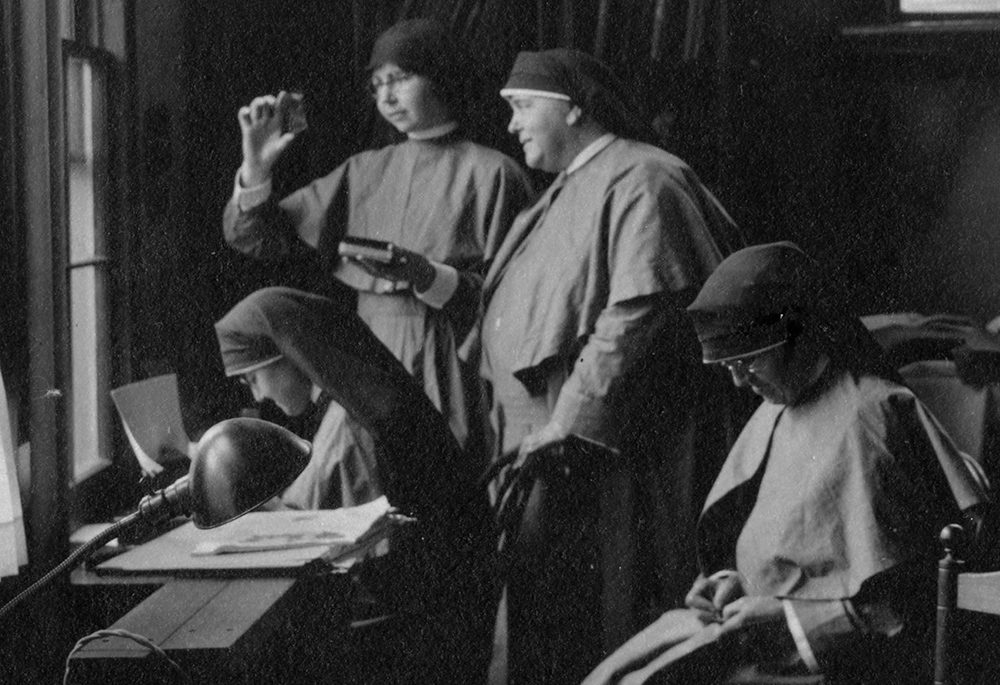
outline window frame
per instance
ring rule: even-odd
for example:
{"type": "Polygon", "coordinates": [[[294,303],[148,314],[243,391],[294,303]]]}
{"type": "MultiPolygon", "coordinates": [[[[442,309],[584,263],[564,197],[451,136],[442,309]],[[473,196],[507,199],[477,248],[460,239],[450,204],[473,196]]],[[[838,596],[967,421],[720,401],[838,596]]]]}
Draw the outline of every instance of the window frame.
{"type": "Polygon", "coordinates": [[[71,483],[77,485],[113,464],[113,411],[110,396],[114,341],[111,334],[114,278],[111,272],[111,244],[110,225],[114,205],[113,166],[114,152],[112,117],[115,110],[113,80],[116,59],[110,52],[75,41],[63,40],[63,109],[63,219],[64,231],[62,253],[63,260],[66,344],[64,375],[67,391],[66,412],[68,470],[71,483]],[[91,115],[96,113],[99,120],[92,122],[90,133],[94,151],[90,177],[92,194],[88,197],[92,232],[88,237],[91,248],[85,256],[74,255],[80,236],[74,234],[78,226],[74,221],[74,138],[85,131],[74,132],[74,115],[68,110],[73,103],[69,95],[74,71],[71,64],[74,60],[86,63],[91,73],[90,81],[93,86],[91,115]],[[91,270],[93,291],[88,311],[96,316],[94,321],[83,321],[81,326],[75,325],[74,316],[78,310],[75,286],[86,274],[85,270],[91,270]],[[81,340],[77,335],[86,335],[96,357],[91,368],[80,369],[81,340]],[[78,431],[79,419],[85,419],[86,428],[78,431]],[[87,324],[93,325],[93,330],[81,330],[87,324]]]}

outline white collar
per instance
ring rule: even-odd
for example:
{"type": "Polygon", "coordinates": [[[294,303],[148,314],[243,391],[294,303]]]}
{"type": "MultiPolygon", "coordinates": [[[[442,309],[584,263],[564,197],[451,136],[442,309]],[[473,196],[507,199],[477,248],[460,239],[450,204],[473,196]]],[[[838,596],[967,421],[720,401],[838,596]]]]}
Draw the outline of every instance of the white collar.
{"type": "Polygon", "coordinates": [[[576,155],[564,172],[568,175],[571,174],[585,164],[614,141],[618,137],[611,133],[605,133],[591,143],[576,155]]]}
{"type": "Polygon", "coordinates": [[[322,393],[322,388],[314,383],[311,389],[311,401],[315,404],[317,403],[322,393]]]}
{"type": "Polygon", "coordinates": [[[455,121],[451,121],[429,128],[407,133],[408,138],[414,140],[427,140],[441,137],[450,133],[458,128],[458,123],[455,121]]]}

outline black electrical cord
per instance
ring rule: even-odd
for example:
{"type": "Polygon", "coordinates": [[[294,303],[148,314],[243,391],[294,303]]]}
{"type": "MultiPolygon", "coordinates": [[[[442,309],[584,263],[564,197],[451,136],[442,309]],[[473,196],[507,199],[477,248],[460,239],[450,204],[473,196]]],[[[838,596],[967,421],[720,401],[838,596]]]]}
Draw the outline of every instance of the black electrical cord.
{"type": "Polygon", "coordinates": [[[5,604],[0,610],[0,621],[19,604],[35,594],[64,572],[74,567],[81,558],[85,558],[111,540],[117,538],[122,529],[131,526],[139,516],[138,511],[116,523],[95,537],[73,552],[57,566],[5,604]]]}
{"type": "Polygon", "coordinates": [[[63,681],[63,685],[70,685],[70,657],[90,642],[109,637],[117,637],[129,639],[145,647],[162,659],[176,676],[179,681],[189,685],[193,683],[192,679],[179,665],[168,656],[164,650],[145,636],[122,629],[104,629],[95,632],[78,640],[67,656],[63,681]]]}

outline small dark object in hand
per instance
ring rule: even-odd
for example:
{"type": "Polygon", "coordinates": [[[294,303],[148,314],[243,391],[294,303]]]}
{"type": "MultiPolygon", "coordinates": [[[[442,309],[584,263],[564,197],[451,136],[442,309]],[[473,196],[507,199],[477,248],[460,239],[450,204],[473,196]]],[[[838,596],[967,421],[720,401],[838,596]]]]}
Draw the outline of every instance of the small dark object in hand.
{"type": "Polygon", "coordinates": [[[304,95],[300,93],[289,93],[282,107],[282,132],[290,132],[294,134],[298,134],[307,128],[304,100],[304,95]]]}
{"type": "Polygon", "coordinates": [[[339,242],[338,253],[343,256],[355,259],[367,259],[387,264],[398,262],[398,256],[395,251],[393,244],[385,241],[361,238],[345,237],[339,242]]]}

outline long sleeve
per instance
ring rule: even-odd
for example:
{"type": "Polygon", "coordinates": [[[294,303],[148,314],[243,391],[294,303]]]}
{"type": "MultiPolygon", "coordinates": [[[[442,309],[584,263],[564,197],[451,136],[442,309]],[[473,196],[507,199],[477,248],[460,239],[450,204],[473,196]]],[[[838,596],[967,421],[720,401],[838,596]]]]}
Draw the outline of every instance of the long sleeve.
{"type": "Polygon", "coordinates": [[[266,200],[250,207],[243,207],[238,192],[234,192],[225,209],[223,217],[223,233],[228,244],[243,253],[259,259],[281,258],[307,248],[328,249],[332,238],[325,229],[329,225],[345,226],[347,219],[347,191],[345,187],[345,166],[341,166],[331,174],[316,180],[279,201],[274,195],[269,195],[266,200]]]}
{"type": "Polygon", "coordinates": [[[623,385],[629,374],[643,358],[653,341],[659,338],[670,317],[669,312],[670,298],[662,296],[646,296],[608,307],[599,316],[594,331],[576,359],[572,371],[560,392],[551,418],[570,433],[610,448],[615,447],[609,438],[620,418],[616,416],[612,406],[624,390],[623,385]]]}
{"type": "Polygon", "coordinates": [[[919,635],[930,628],[929,608],[934,606],[934,588],[926,569],[919,564],[911,563],[897,566],[869,579],[859,593],[849,598],[827,600],[787,598],[783,599],[790,631],[795,639],[799,653],[812,671],[824,671],[833,663],[842,660],[854,650],[872,649],[874,645],[885,644],[889,648],[896,639],[906,640],[908,636],[919,635]]]}
{"type": "MultiPolygon", "coordinates": [[[[652,363],[653,346],[665,344],[666,335],[688,329],[683,307],[707,274],[698,252],[708,248],[694,247],[708,236],[705,221],[686,189],[671,178],[637,175],[623,180],[609,191],[605,206],[604,245],[597,249],[588,288],[607,288],[603,305],[559,395],[551,417],[569,432],[614,449],[616,425],[627,419],[621,413],[629,389],[623,386],[652,363]],[[608,265],[604,274],[598,265],[608,265]]],[[[682,345],[672,349],[675,364],[684,364],[689,350],[682,345]]]]}
{"type": "Polygon", "coordinates": [[[281,501],[286,507],[307,510],[356,506],[372,500],[382,494],[377,472],[376,448],[372,436],[336,402],[325,400],[327,408],[312,439],[312,455],[306,468],[282,494],[281,501]]]}
{"type": "Polygon", "coordinates": [[[515,218],[530,202],[533,192],[530,181],[521,168],[511,161],[499,167],[489,188],[477,195],[480,231],[483,248],[482,253],[470,258],[458,260],[446,260],[446,264],[456,269],[458,273],[458,285],[442,309],[454,325],[458,340],[463,340],[475,324],[479,314],[484,277],[513,223],[515,218]]]}

